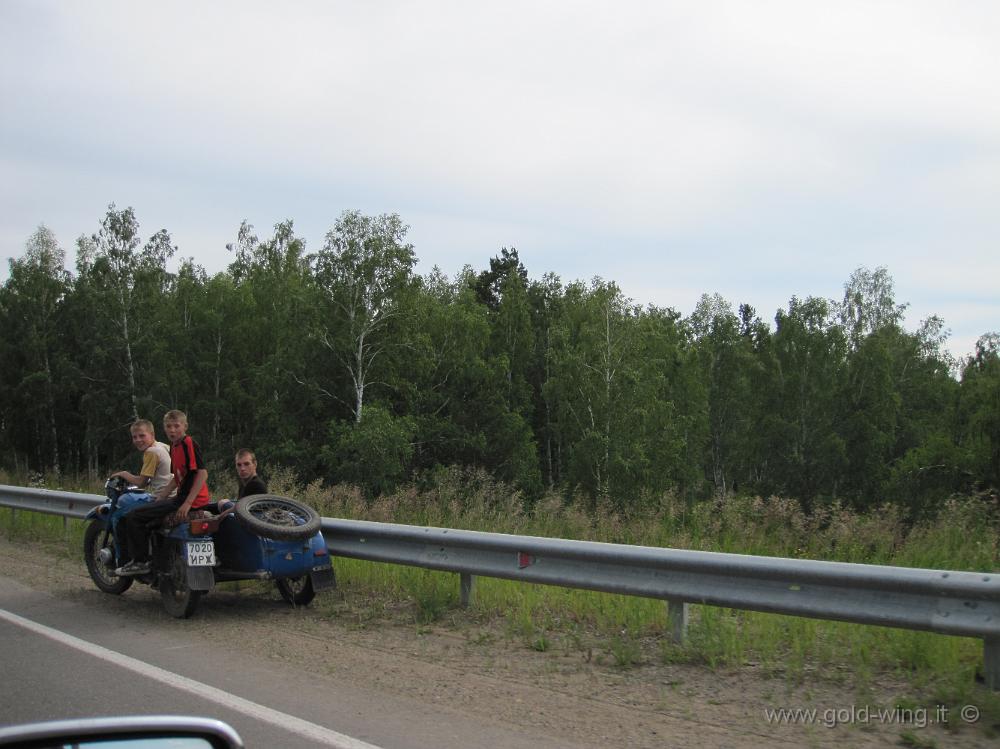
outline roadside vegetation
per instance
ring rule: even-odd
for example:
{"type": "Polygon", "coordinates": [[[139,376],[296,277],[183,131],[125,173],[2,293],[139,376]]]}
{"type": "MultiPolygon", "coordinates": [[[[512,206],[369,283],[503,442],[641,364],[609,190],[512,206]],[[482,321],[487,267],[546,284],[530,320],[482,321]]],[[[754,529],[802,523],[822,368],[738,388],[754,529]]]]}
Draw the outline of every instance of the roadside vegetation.
{"type": "MultiPolygon", "coordinates": [[[[392,612],[406,611],[416,628],[447,626],[461,630],[472,643],[485,645],[500,636],[537,651],[576,652],[586,659],[624,670],[662,663],[691,663],[726,672],[749,667],[775,679],[779,689],[802,690],[818,678],[848,685],[864,698],[876,683],[898,682],[904,703],[959,706],[975,703],[984,711],[982,727],[1000,723],[1000,699],[976,683],[982,668],[982,643],[976,639],[692,605],[688,641],[678,645],[669,639],[663,601],[478,578],[472,608],[459,609],[457,575],[347,559],[335,559],[340,596],[320,597],[314,605],[331,617],[350,617],[358,627],[376,626],[392,612]]],[[[797,500],[732,496],[692,504],[669,493],[647,498],[628,513],[601,506],[594,512],[555,493],[546,494],[527,511],[517,492],[483,472],[454,468],[440,471],[433,487],[404,487],[371,500],[356,486],[299,482],[290,471],[278,471],[270,477],[271,490],[312,504],[325,516],[664,547],[903,566],[993,572],[1000,566],[996,498],[988,496],[951,497],[934,515],[912,523],[892,504],[862,513],[836,503],[814,506],[808,514],[797,500]]],[[[78,556],[82,537],[83,523],[35,513],[0,511],[0,528],[17,538],[65,542],[65,554],[78,556]]],[[[100,488],[91,482],[60,482],[60,489],[100,493],[100,488]]],[[[215,483],[218,496],[232,492],[224,480],[215,483]]],[[[0,483],[26,483],[1,472],[0,483]]]]}
{"type": "MultiPolygon", "coordinates": [[[[629,299],[613,280],[565,281],[541,268],[529,273],[516,249],[504,247],[480,266],[417,274],[417,255],[400,216],[346,211],[333,223],[322,246],[308,249],[289,219],[261,237],[246,220],[236,229],[228,268],[211,275],[192,258],[173,259],[180,251],[165,228],[143,239],[135,211],[114,206],[76,241],[74,271],[52,231],[40,225],[0,286],[0,467],[0,480],[21,485],[42,474],[63,488],[93,492],[109,466],[139,468],[127,426],[138,417],[158,422],[169,408],[184,410],[209,463],[213,493],[232,496],[231,457],[238,447],[253,448],[274,491],[303,499],[329,516],[665,547],[946,569],[996,571],[1000,466],[1000,333],[984,331],[972,352],[957,358],[949,349],[947,323],[933,314],[909,328],[888,269],[857,267],[835,298],[794,295],[773,314],[706,292],[690,314],[629,299]]],[[[360,623],[405,609],[419,628],[455,620],[477,626],[470,639],[511,638],[536,651],[576,651],[624,670],[654,663],[699,663],[717,669],[752,667],[804,688],[817,676],[865,685],[888,676],[943,704],[966,698],[983,659],[978,640],[694,606],[687,643],[668,641],[663,602],[479,579],[473,610],[457,612],[458,580],[447,574],[338,559],[337,572],[344,598],[360,623]]],[[[0,525],[22,538],[68,539],[67,554],[78,555],[80,524],[27,513],[0,512],[0,525]]]]}
{"type": "Polygon", "coordinates": [[[890,500],[910,519],[934,514],[945,497],[1000,487],[1000,333],[984,331],[971,352],[958,358],[949,350],[947,322],[934,315],[905,328],[907,303],[896,300],[889,269],[857,267],[833,298],[794,294],[783,309],[763,310],[706,292],[689,315],[628,298],[612,279],[563,280],[550,271],[527,267],[514,247],[447,275],[440,268],[417,274],[418,256],[400,216],[346,211],[333,223],[321,247],[308,248],[289,219],[262,237],[245,221],[235,233],[230,266],[212,276],[179,249],[165,229],[144,240],[134,210],[112,206],[75,245],[75,264],[44,225],[29,237],[0,289],[0,467],[22,473],[91,474],[135,460],[126,427],[138,417],[158,422],[169,408],[187,412],[192,433],[209,459],[226,460],[238,447],[254,448],[265,471],[284,465],[301,476],[360,486],[370,500],[407,486],[434,487],[437,473],[455,465],[483,470],[519,493],[527,507],[554,492],[600,516],[606,507],[633,517],[649,498],[672,494],[692,502],[730,495],[796,497],[806,509],[836,500],[868,514],[890,500]]]}

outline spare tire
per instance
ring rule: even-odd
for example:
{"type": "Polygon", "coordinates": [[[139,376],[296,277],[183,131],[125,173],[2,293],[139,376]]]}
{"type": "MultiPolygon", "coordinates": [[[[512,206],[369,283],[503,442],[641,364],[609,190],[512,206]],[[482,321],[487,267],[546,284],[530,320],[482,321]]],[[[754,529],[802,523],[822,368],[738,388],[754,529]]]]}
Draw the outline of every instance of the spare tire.
{"type": "Polygon", "coordinates": [[[321,522],[319,514],[309,506],[289,498],[268,494],[258,494],[244,497],[237,502],[235,514],[239,522],[249,531],[262,537],[278,540],[298,540],[310,538],[320,530],[321,522]]]}

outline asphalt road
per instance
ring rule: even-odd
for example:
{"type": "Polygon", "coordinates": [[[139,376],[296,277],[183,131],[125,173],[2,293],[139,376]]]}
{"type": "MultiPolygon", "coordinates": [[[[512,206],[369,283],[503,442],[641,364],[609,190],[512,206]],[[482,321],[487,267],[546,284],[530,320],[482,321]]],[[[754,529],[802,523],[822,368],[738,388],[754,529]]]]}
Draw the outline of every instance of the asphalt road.
{"type": "Polygon", "coordinates": [[[416,749],[420,747],[523,747],[552,746],[551,737],[541,738],[451,713],[429,713],[426,705],[363,690],[315,674],[305,675],[286,663],[240,658],[238,643],[228,642],[222,632],[216,641],[189,641],[173,633],[139,631],[104,613],[29,588],[0,576],[0,724],[94,716],[167,714],[212,717],[228,722],[240,733],[248,747],[351,747],[362,749],[366,744],[387,749],[416,749]]]}

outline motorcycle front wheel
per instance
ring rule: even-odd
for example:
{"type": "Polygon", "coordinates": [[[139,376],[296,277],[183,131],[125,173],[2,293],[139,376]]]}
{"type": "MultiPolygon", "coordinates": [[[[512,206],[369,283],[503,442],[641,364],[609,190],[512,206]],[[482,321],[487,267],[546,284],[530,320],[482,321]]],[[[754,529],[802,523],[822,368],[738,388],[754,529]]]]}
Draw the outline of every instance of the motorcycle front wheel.
{"type": "Polygon", "coordinates": [[[124,593],[133,583],[133,577],[114,575],[114,562],[109,565],[104,563],[99,554],[104,547],[111,551],[111,559],[114,559],[114,542],[110,533],[105,533],[105,527],[101,521],[93,520],[85,531],[84,542],[84,552],[87,569],[90,576],[97,587],[103,592],[116,595],[124,593]]]}
{"type": "Polygon", "coordinates": [[[178,547],[174,546],[169,552],[167,571],[161,575],[159,587],[164,608],[171,615],[177,618],[189,618],[195,612],[201,596],[201,591],[192,591],[188,585],[187,578],[187,571],[184,560],[178,547]]]}

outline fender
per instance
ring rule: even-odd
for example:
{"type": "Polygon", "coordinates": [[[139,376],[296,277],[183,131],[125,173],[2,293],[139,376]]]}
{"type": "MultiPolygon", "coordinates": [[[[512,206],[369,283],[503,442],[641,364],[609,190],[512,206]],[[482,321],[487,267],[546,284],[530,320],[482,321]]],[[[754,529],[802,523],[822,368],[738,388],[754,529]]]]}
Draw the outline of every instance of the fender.
{"type": "Polygon", "coordinates": [[[315,560],[310,575],[314,589],[318,591],[337,588],[336,580],[325,539],[320,531],[310,541],[310,546],[315,560]]]}
{"type": "Polygon", "coordinates": [[[337,589],[337,584],[333,568],[329,565],[325,567],[314,568],[309,574],[314,588],[317,592],[322,590],[337,589]]]}
{"type": "Polygon", "coordinates": [[[89,520],[98,519],[102,521],[106,524],[111,504],[109,501],[92,508],[86,515],[84,519],[89,520]]]}
{"type": "Polygon", "coordinates": [[[186,567],[186,572],[187,582],[190,589],[196,591],[209,591],[213,589],[215,581],[214,568],[210,566],[198,566],[196,567],[186,567]]]}

